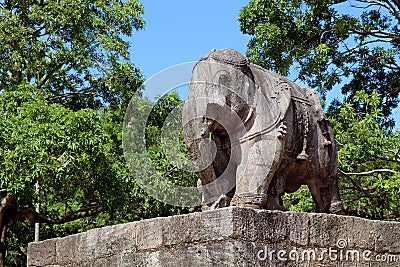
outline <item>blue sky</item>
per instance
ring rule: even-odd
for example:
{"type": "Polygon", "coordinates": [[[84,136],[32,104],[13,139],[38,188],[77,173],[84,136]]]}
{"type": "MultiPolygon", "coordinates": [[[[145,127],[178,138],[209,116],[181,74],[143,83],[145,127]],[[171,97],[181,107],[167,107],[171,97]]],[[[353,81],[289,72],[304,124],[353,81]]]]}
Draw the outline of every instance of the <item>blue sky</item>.
{"type": "MultiPolygon", "coordinates": [[[[171,0],[167,1],[141,0],[145,10],[144,17],[146,21],[146,25],[144,30],[134,33],[132,38],[129,39],[131,46],[131,60],[143,73],[147,79],[166,68],[183,63],[196,61],[214,48],[219,49],[228,47],[233,48],[244,54],[250,37],[241,33],[239,28],[239,24],[237,19],[240,9],[244,6],[248,4],[249,0],[202,0],[197,1],[189,0],[183,1],[171,0]]],[[[327,98],[328,102],[337,97],[341,98],[340,91],[340,87],[328,93],[327,98]]],[[[394,111],[394,115],[398,129],[400,124],[400,115],[399,108],[394,111]]],[[[301,86],[307,86],[303,84],[298,84],[301,86]]],[[[182,97],[182,92],[179,91],[182,97]]]]}
{"type": "Polygon", "coordinates": [[[237,19],[240,9],[248,3],[248,0],[207,0],[195,1],[191,0],[181,1],[174,0],[164,1],[142,0],[145,10],[144,18],[146,19],[146,25],[144,30],[139,32],[134,33],[131,43],[131,58],[134,63],[144,74],[146,78],[168,67],[178,64],[190,61],[196,61],[201,57],[205,55],[213,48],[219,49],[228,47],[236,49],[244,54],[249,38],[241,33],[237,19]]]}

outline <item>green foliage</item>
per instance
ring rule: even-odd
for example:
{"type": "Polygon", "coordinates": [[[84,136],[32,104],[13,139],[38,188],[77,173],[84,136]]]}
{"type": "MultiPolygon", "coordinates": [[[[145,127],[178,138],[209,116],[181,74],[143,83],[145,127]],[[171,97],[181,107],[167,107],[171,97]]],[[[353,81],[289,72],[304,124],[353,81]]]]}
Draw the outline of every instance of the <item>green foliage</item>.
{"type": "MultiPolygon", "coordinates": [[[[21,206],[34,207],[38,197],[35,187],[37,181],[40,186],[40,207],[43,214],[64,216],[95,203],[106,208],[106,213],[65,223],[61,225],[41,224],[41,238],[46,239],[75,233],[97,227],[140,219],[177,214],[188,212],[187,209],[167,205],[154,199],[137,184],[136,176],[132,176],[126,166],[122,153],[121,121],[124,114],[122,110],[106,108],[100,110],[84,109],[74,111],[59,104],[50,104],[39,95],[31,92],[28,84],[24,90],[5,92],[0,97],[0,113],[4,117],[0,122],[1,141],[0,152],[3,160],[0,164],[1,186],[16,196],[16,202],[21,206]]],[[[177,93],[162,96],[154,106],[149,118],[146,129],[147,135],[147,151],[157,171],[170,182],[186,186],[194,186],[196,181],[195,175],[182,171],[170,162],[163,148],[163,140],[169,141],[169,137],[162,139],[162,133],[160,129],[168,124],[175,124],[171,133],[174,142],[178,141],[178,148],[186,152],[180,127],[181,117],[167,121],[168,114],[182,103],[177,93]]],[[[11,222],[8,258],[10,264],[16,262],[21,264],[21,250],[33,237],[32,224],[15,217],[11,222]]],[[[152,105],[148,100],[137,97],[138,107],[152,105]]],[[[137,160],[135,168],[142,171],[147,167],[137,160]]]]}
{"type": "MultiPolygon", "coordinates": [[[[340,172],[340,189],[349,213],[375,219],[383,219],[400,218],[399,210],[399,158],[400,136],[399,132],[393,132],[394,120],[387,118],[399,103],[400,84],[399,43],[400,37],[399,18],[400,5],[394,1],[338,1],[316,0],[311,1],[295,0],[286,1],[278,0],[251,0],[247,6],[243,7],[238,18],[242,32],[252,37],[248,44],[247,57],[253,62],[284,75],[291,74],[319,91],[325,100],[326,92],[340,85],[344,98],[343,103],[335,99],[328,108],[328,115],[333,125],[338,145],[340,172]]],[[[310,210],[308,191],[303,188],[291,196],[285,196],[285,204],[292,210],[310,210]]]]}
{"type": "MultiPolygon", "coordinates": [[[[131,35],[133,31],[143,29],[143,6],[136,0],[104,0],[88,1],[76,0],[0,1],[0,127],[0,186],[13,196],[13,214],[0,215],[9,216],[4,224],[0,224],[0,232],[9,220],[8,264],[23,265],[23,249],[33,236],[32,222],[39,216],[33,212],[38,201],[40,205],[40,216],[55,223],[41,224],[41,239],[71,234],[98,226],[158,216],[165,216],[188,211],[182,208],[169,206],[153,199],[137,183],[143,172],[152,166],[142,158],[150,156],[152,165],[168,181],[184,186],[194,186],[196,179],[195,174],[182,171],[180,167],[188,161],[184,155],[171,162],[168,153],[186,152],[180,129],[181,118],[169,118],[170,112],[181,105],[181,101],[176,93],[161,97],[155,105],[140,95],[143,82],[142,74],[129,60],[129,45],[124,37],[131,35]],[[143,111],[153,106],[148,122],[145,126],[147,153],[135,155],[133,173],[128,170],[123,153],[122,130],[125,112],[131,98],[137,103],[135,112],[144,122],[143,111]],[[84,215],[64,220],[78,211],[89,210],[94,207],[101,207],[105,212],[92,216],[84,215]],[[27,209],[32,217],[23,217],[15,211],[21,208],[27,209]],[[162,127],[171,128],[167,136],[163,136],[162,127]],[[165,150],[165,147],[172,147],[177,150],[165,150]],[[40,190],[36,190],[37,183],[40,190]]],[[[146,177],[150,183],[165,185],[152,176],[146,177]]],[[[137,126],[131,134],[140,134],[141,128],[137,126]]],[[[0,253],[5,253],[3,249],[3,242],[0,246],[0,253]]],[[[140,151],[139,147],[134,147],[132,151],[140,151]]]]}
{"type": "MultiPolygon", "coordinates": [[[[380,107],[380,97],[375,90],[370,96],[364,91],[358,91],[353,100],[360,108],[355,108],[348,103],[339,109],[339,114],[332,122],[338,146],[339,172],[339,183],[342,201],[346,204],[346,213],[373,219],[399,220],[400,216],[399,211],[400,196],[400,131],[391,134],[382,126],[382,122],[385,118],[380,107]]],[[[284,196],[283,200],[287,209],[295,211],[312,211],[314,208],[309,191],[306,187],[302,187],[297,192],[284,196]]]]}
{"type": "MultiPolygon", "coordinates": [[[[105,174],[113,175],[113,171],[109,169],[110,161],[108,137],[102,128],[101,123],[96,111],[88,109],[83,109],[75,112],[68,109],[59,104],[50,105],[42,100],[22,102],[15,112],[8,113],[6,109],[0,112],[8,118],[1,121],[1,129],[3,142],[0,149],[2,157],[0,186],[7,189],[11,193],[22,198],[33,194],[34,187],[32,186],[36,181],[44,185],[41,189],[42,193],[41,198],[41,203],[47,203],[49,197],[56,199],[50,201],[62,201],[69,198],[77,193],[76,191],[82,189],[80,202],[84,202],[101,194],[97,191],[99,182],[92,178],[97,176],[105,178],[105,174]]],[[[15,92],[7,92],[0,96],[0,102],[7,103],[7,99],[12,98],[15,92]]]]}
{"type": "MultiPolygon", "coordinates": [[[[135,125],[130,131],[124,134],[132,135],[131,139],[125,137],[124,146],[129,156],[129,163],[131,171],[135,177],[140,177],[139,185],[153,195],[157,195],[160,200],[166,201],[171,195],[175,196],[180,195],[180,203],[186,200],[185,195],[181,192],[177,195],[177,188],[171,185],[177,185],[185,187],[192,187],[196,185],[197,177],[193,172],[185,171],[188,163],[191,166],[183,139],[181,111],[183,103],[176,92],[159,97],[156,103],[152,104],[144,99],[138,102],[134,107],[139,111],[133,112],[139,116],[142,113],[149,114],[148,118],[138,118],[134,114],[131,123],[135,125]],[[142,125],[136,125],[135,118],[139,121],[145,121],[145,147],[138,149],[140,145],[140,138],[141,133],[135,131],[135,128],[140,129],[142,125]],[[141,112],[142,109],[147,112],[141,112]]],[[[145,217],[164,216],[176,213],[187,212],[187,209],[183,209],[179,207],[174,207],[159,203],[156,208],[153,206],[154,200],[150,198],[143,203],[149,213],[153,214],[145,217]]]]}
{"type": "Polygon", "coordinates": [[[61,1],[45,0],[43,1],[0,1],[0,59],[3,63],[0,67],[0,83],[4,91],[24,82],[28,82],[43,93],[47,99],[55,101],[65,100],[65,97],[80,92],[80,97],[71,103],[74,109],[84,107],[95,107],[105,103],[119,103],[123,100],[128,101],[133,92],[140,84],[139,73],[129,61],[128,43],[121,36],[130,36],[133,30],[142,29],[144,22],[140,16],[143,12],[143,8],[137,0],[122,1],[91,1],[71,0],[61,1]]]}
{"type": "MultiPolygon", "coordinates": [[[[41,224],[41,239],[73,233],[108,224],[150,216],[151,212],[143,213],[141,206],[148,198],[138,187],[125,165],[122,150],[122,124],[125,110],[131,97],[140,94],[143,78],[140,72],[129,60],[129,45],[124,38],[131,35],[133,31],[142,29],[144,25],[142,5],[136,0],[118,1],[99,0],[93,1],[68,0],[14,1],[0,1],[0,90],[0,189],[7,189],[7,193],[14,196],[13,207],[33,210],[39,198],[41,216],[48,218],[62,218],[77,211],[102,206],[106,212],[90,218],[83,218],[60,225],[41,224]],[[38,193],[35,187],[36,181],[41,189],[38,193]]],[[[32,223],[27,220],[11,216],[17,214],[9,212],[4,222],[9,222],[7,255],[9,264],[22,265],[23,257],[20,247],[24,248],[32,240],[33,232],[32,223]]],[[[149,209],[160,204],[147,200],[149,209]]]]}
{"type": "MultiPolygon", "coordinates": [[[[247,57],[253,62],[284,75],[288,75],[290,70],[294,71],[297,78],[307,83],[310,87],[317,88],[323,95],[337,85],[342,85],[342,93],[346,95],[345,102],[351,101],[356,92],[364,90],[370,95],[375,89],[380,95],[382,111],[385,115],[390,115],[392,109],[399,104],[400,78],[399,50],[400,30],[398,26],[400,6],[396,2],[366,1],[339,1],[317,0],[310,1],[296,0],[287,1],[279,0],[253,0],[242,9],[239,16],[240,25],[242,32],[253,36],[248,45],[247,57]]],[[[388,121],[386,126],[393,126],[393,121],[388,121]]]]}
{"type": "Polygon", "coordinates": [[[284,203],[284,207],[291,211],[315,212],[315,205],[312,198],[311,194],[307,186],[303,185],[298,189],[298,190],[290,194],[285,194],[282,198],[284,203]]]}
{"type": "MultiPolygon", "coordinates": [[[[16,91],[4,92],[0,97],[0,113],[3,117],[0,123],[1,140],[0,153],[2,160],[0,164],[0,186],[15,196],[16,205],[33,208],[39,196],[42,214],[63,216],[93,204],[102,205],[111,211],[126,203],[127,193],[124,194],[125,186],[119,172],[126,167],[118,162],[119,156],[113,152],[115,146],[104,128],[96,110],[89,109],[71,110],[60,104],[50,104],[30,91],[16,91]],[[35,188],[36,181],[40,187],[40,194],[38,195],[35,188]]],[[[10,240],[11,246],[16,242],[17,248],[24,247],[32,235],[22,235],[26,230],[21,231],[23,221],[14,218],[11,224],[10,240]]],[[[50,237],[42,233],[42,238],[50,237]]],[[[16,253],[10,249],[9,254],[16,253]]],[[[65,230],[64,234],[69,232],[65,230]]]]}
{"type": "Polygon", "coordinates": [[[147,150],[151,158],[156,165],[157,169],[163,173],[162,176],[171,182],[178,185],[190,187],[196,186],[197,176],[192,172],[187,172],[182,170],[186,163],[190,163],[186,146],[184,142],[182,130],[182,119],[181,117],[183,105],[183,101],[179,99],[178,93],[174,92],[173,93],[164,95],[158,99],[157,103],[153,108],[148,120],[147,133],[147,150]]]}
{"type": "Polygon", "coordinates": [[[400,181],[400,132],[390,133],[381,126],[384,119],[382,111],[379,107],[380,105],[379,96],[375,90],[370,96],[364,91],[358,91],[354,97],[354,101],[358,103],[359,109],[355,109],[352,105],[346,104],[341,108],[337,119],[333,121],[337,139],[339,146],[338,153],[341,172],[340,176],[341,178],[342,198],[347,204],[347,210],[352,214],[375,219],[390,219],[399,217],[400,201],[399,195],[400,181]],[[350,173],[362,173],[360,175],[350,173]]]}

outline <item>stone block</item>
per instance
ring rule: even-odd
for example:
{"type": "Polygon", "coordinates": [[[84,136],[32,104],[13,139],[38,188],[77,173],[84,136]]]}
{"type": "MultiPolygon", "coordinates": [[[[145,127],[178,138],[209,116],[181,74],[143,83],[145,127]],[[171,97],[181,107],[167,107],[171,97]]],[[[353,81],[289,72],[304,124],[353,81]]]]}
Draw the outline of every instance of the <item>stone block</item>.
{"type": "Polygon", "coordinates": [[[137,224],[133,223],[123,224],[117,225],[101,228],[96,232],[97,238],[95,251],[95,258],[109,257],[112,256],[135,251],[136,250],[136,246],[134,241],[136,237],[136,228],[137,224]]]}
{"type": "Polygon", "coordinates": [[[56,244],[58,239],[51,239],[47,240],[28,244],[28,257],[27,255],[28,266],[49,266],[54,265],[57,263],[56,258],[56,244]]]}
{"type": "Polygon", "coordinates": [[[355,248],[361,250],[375,250],[376,243],[377,225],[377,221],[374,221],[361,218],[346,216],[347,226],[348,244],[347,248],[355,248]]]}
{"type": "Polygon", "coordinates": [[[258,240],[265,241],[269,243],[276,243],[281,242],[288,239],[289,233],[288,214],[280,211],[270,211],[262,210],[258,212],[255,222],[256,227],[253,231],[257,234],[258,240]]]}
{"type": "Polygon", "coordinates": [[[252,209],[246,208],[236,208],[232,210],[233,215],[232,222],[233,226],[233,230],[232,237],[244,240],[250,241],[254,241],[258,239],[258,234],[256,230],[257,226],[257,211],[252,209]]]}
{"type": "Polygon", "coordinates": [[[309,226],[310,222],[310,218],[309,214],[300,212],[291,212],[286,214],[288,214],[288,221],[287,221],[289,228],[289,239],[294,245],[308,246],[309,242],[310,229],[309,226]]]}
{"type": "Polygon", "coordinates": [[[375,250],[379,252],[384,253],[388,252],[400,254],[400,223],[395,223],[382,221],[378,221],[374,223],[376,224],[375,232],[377,233],[376,237],[375,250]]]}
{"type": "Polygon", "coordinates": [[[342,240],[348,241],[349,234],[347,230],[352,222],[349,222],[348,217],[344,216],[339,216],[330,214],[316,213],[310,213],[309,228],[310,228],[309,245],[319,247],[336,247],[337,243],[342,240]]]}
{"type": "Polygon", "coordinates": [[[311,267],[324,266],[400,266],[400,222],[373,221],[355,217],[324,214],[273,211],[234,207],[230,207],[212,211],[161,218],[157,218],[91,230],[84,233],[28,244],[28,267],[60,267],[147,266],[151,267],[184,266],[196,267],[203,266],[303,266],[311,267]],[[366,258],[363,253],[368,253],[366,258]]]}
{"type": "Polygon", "coordinates": [[[135,237],[136,235],[135,243],[138,250],[151,250],[149,249],[155,250],[159,248],[163,245],[163,239],[162,235],[165,218],[155,218],[157,219],[152,219],[140,221],[136,223],[135,228],[135,237]]]}
{"type": "Polygon", "coordinates": [[[79,250],[85,242],[84,239],[87,236],[84,234],[78,235],[77,233],[76,235],[71,235],[64,238],[60,238],[56,240],[56,262],[60,264],[70,264],[76,261],[78,257],[82,258],[83,259],[82,255],[80,253],[81,250],[79,250]]]}
{"type": "Polygon", "coordinates": [[[165,220],[165,224],[163,226],[163,244],[166,246],[176,245],[178,244],[196,242],[204,241],[205,237],[202,232],[203,224],[202,218],[200,213],[195,213],[190,215],[174,216],[171,217],[167,220],[165,220]]]}

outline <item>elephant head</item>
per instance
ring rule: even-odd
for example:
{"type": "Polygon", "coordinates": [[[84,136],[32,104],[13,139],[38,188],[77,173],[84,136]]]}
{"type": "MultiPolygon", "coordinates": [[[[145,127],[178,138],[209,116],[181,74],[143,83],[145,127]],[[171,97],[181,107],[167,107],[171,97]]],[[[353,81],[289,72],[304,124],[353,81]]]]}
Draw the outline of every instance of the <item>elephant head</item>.
{"type": "MultiPolygon", "coordinates": [[[[251,122],[252,112],[251,104],[256,90],[252,73],[248,61],[234,49],[224,49],[217,51],[213,51],[199,61],[194,67],[189,86],[190,90],[183,108],[183,131],[185,140],[195,172],[198,174],[202,185],[209,184],[225,173],[226,179],[234,182],[236,169],[229,164],[232,160],[230,150],[234,149],[231,144],[236,142],[237,136],[241,136],[251,122]]],[[[224,186],[219,183],[218,187],[210,190],[214,198],[226,193],[231,186],[224,186]]],[[[239,153],[232,153],[239,156],[239,153]]]]}

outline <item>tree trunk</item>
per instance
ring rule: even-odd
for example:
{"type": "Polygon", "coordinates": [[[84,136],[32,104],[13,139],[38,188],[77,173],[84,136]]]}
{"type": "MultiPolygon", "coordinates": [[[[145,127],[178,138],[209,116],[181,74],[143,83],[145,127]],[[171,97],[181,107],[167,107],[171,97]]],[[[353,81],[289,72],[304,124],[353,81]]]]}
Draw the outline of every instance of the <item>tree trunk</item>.
{"type": "MultiPolygon", "coordinates": [[[[1,250],[0,257],[0,267],[4,267],[5,265],[5,260],[7,248],[6,241],[7,227],[8,229],[7,225],[3,225],[2,228],[0,244],[0,252],[1,250]]],[[[7,219],[6,221],[8,221],[7,219]]]]}
{"type": "Polygon", "coordinates": [[[7,215],[7,212],[13,200],[13,196],[7,194],[6,190],[2,189],[4,190],[0,190],[1,203],[0,208],[0,235],[1,233],[0,241],[0,267],[6,266],[5,265],[5,259],[7,247],[6,246],[6,235],[8,222],[10,221],[7,215]]]}
{"type": "Polygon", "coordinates": [[[0,189],[0,267],[4,267],[6,258],[7,246],[7,241],[6,243],[8,225],[12,218],[16,217],[20,217],[28,220],[33,223],[40,223],[59,224],[72,221],[78,219],[93,216],[104,211],[104,207],[98,205],[94,203],[92,203],[78,210],[64,216],[56,216],[58,215],[51,216],[40,213],[34,209],[27,207],[19,207],[13,203],[14,199],[14,196],[7,193],[6,189],[0,189]]]}

